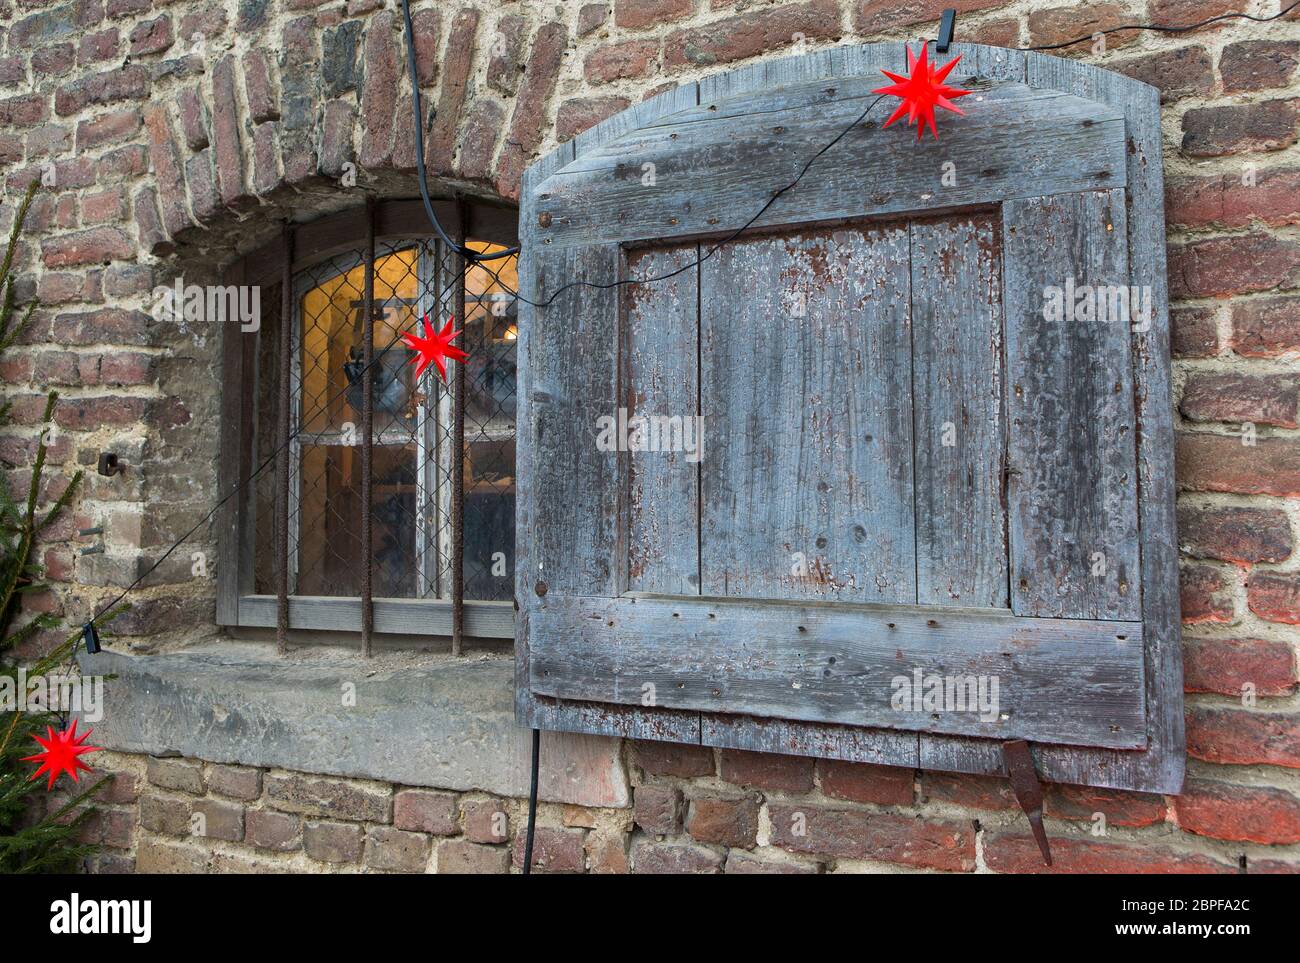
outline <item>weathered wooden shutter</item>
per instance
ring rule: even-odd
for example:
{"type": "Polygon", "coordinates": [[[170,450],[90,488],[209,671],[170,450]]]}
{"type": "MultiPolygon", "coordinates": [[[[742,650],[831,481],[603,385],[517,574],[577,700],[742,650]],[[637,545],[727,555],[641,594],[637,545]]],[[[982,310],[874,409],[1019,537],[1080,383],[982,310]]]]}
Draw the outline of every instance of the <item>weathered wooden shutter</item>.
{"type": "Polygon", "coordinates": [[[902,44],[872,44],[755,66],[681,87],[608,120],[542,160],[524,178],[520,285],[537,306],[521,310],[518,545],[518,713],[526,725],[972,772],[1002,773],[1001,741],[1028,739],[1047,779],[1169,792],[1181,786],[1183,749],[1158,99],[1152,87],[1083,64],[997,48],[958,44],[968,116],[944,115],[940,142],[881,127],[884,104],[833,148],[744,235],[712,251],[863,109],[884,68],[904,70],[902,44]],[[603,444],[652,415],[668,435],[703,416],[702,454],[603,444]],[[996,713],[921,705],[929,681],[997,680],[996,713]],[[605,286],[619,279],[661,279],[634,286],[561,288],[579,279],[605,286]]]}

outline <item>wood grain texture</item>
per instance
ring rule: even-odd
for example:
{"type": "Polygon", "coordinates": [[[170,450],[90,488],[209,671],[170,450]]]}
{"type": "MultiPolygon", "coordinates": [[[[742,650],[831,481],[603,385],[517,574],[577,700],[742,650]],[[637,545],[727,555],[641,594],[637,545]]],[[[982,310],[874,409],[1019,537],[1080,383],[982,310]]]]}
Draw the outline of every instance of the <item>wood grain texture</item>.
{"type": "Polygon", "coordinates": [[[701,470],[701,578],[703,594],[757,598],[813,598],[887,602],[915,601],[908,244],[906,225],[804,232],[736,241],[701,266],[701,402],[708,448],[701,470]]]}
{"type": "MultiPolygon", "coordinates": [[[[758,220],[759,225],[820,221],[997,202],[1004,198],[1125,185],[1123,122],[1116,112],[1056,91],[1038,91],[1010,81],[988,86],[966,101],[969,115],[947,117],[943,141],[921,140],[879,127],[886,116],[884,102],[875,107],[880,116],[853,127],[794,190],[789,191],[758,220]],[[943,183],[946,163],[955,164],[956,184],[943,183]]],[[[611,140],[554,172],[539,189],[538,210],[551,216],[541,235],[557,246],[597,240],[635,241],[734,230],[749,220],[773,192],[789,184],[815,151],[838,136],[877,97],[849,83],[810,111],[803,102],[825,88],[785,93],[792,106],[750,113],[717,105],[707,119],[698,119],[699,109],[688,110],[682,123],[660,122],[611,140]],[[645,180],[646,164],[653,165],[654,181],[645,180]]]]}
{"type": "MultiPolygon", "coordinates": [[[[642,418],[676,420],[645,423],[641,439],[659,449],[695,437],[699,404],[698,360],[699,353],[697,244],[674,248],[650,248],[628,253],[627,278],[656,278],[682,272],[661,281],[623,288],[625,331],[623,406],[633,427],[642,418]],[[648,429],[649,424],[680,427],[680,438],[659,438],[660,431],[648,429]]],[[[645,450],[628,454],[628,586],[630,590],[674,594],[699,594],[699,459],[686,450],[645,450]]]]}
{"type": "Polygon", "coordinates": [[[1109,191],[1010,201],[1003,206],[1006,272],[1008,487],[1012,609],[1016,614],[1040,617],[1136,619],[1140,617],[1136,455],[1128,302],[1130,294],[1124,192],[1109,191]]]}
{"type": "Polygon", "coordinates": [[[911,240],[917,599],[920,604],[1006,608],[1008,604],[1006,514],[1003,504],[1004,416],[1001,231],[992,215],[918,222],[911,225],[911,240]]]}
{"type": "MultiPolygon", "coordinates": [[[[238,325],[225,325],[222,330],[222,380],[230,388],[222,393],[221,404],[220,460],[218,466],[218,493],[223,499],[249,481],[253,470],[253,441],[256,353],[261,333],[239,331],[238,325]]],[[[231,497],[221,506],[216,518],[217,554],[217,592],[216,617],[217,625],[239,625],[239,596],[252,590],[252,550],[250,532],[255,499],[251,491],[246,495],[231,497]]],[[[238,260],[222,273],[222,285],[242,285],[245,281],[245,264],[238,260]]]]}
{"type": "MultiPolygon", "coordinates": [[[[451,632],[451,604],[450,600],[381,598],[373,600],[375,632],[422,636],[449,636],[451,632]]],[[[339,632],[359,632],[361,625],[361,603],[359,598],[316,596],[291,596],[289,604],[290,628],[294,630],[325,630],[339,632]]],[[[465,635],[481,638],[512,638],[515,633],[513,604],[508,602],[467,601],[465,605],[465,635]]],[[[245,627],[276,627],[276,596],[247,594],[238,600],[239,625],[245,627]]]]}
{"type": "Polygon", "coordinates": [[[698,710],[841,724],[1127,748],[1145,746],[1141,624],[1022,618],[989,610],[919,608],[915,606],[853,606],[642,596],[618,598],[549,597],[531,613],[532,641],[531,688],[541,695],[596,702],[698,710]],[[962,703],[924,704],[919,699],[935,679],[985,684],[979,707],[970,693],[962,703]],[[898,702],[904,686],[911,686],[917,700],[898,702]]]}

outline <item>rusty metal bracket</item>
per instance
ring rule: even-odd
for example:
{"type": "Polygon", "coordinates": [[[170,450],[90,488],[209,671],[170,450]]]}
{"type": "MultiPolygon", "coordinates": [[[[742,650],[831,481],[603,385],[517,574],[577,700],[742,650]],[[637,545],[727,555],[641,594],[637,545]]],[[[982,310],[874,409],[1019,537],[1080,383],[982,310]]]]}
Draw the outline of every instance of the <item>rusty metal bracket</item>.
{"type": "Polygon", "coordinates": [[[1033,834],[1047,866],[1052,866],[1052,859],[1043,821],[1043,792],[1037,776],[1028,743],[1024,740],[1003,742],[1003,757],[1013,791],[1019,804],[1029,820],[1033,834]]]}

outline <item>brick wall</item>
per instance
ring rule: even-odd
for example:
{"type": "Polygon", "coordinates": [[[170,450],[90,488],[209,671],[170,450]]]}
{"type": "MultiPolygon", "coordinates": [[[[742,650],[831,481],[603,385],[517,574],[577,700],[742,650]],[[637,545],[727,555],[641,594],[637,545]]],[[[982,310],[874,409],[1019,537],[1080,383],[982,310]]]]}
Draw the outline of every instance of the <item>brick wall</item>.
{"type": "MultiPolygon", "coordinates": [[[[286,212],[299,218],[361,202],[339,179],[355,163],[361,186],[409,197],[414,159],[397,6],[392,0],[0,0],[0,170],[7,201],[33,177],[54,173],[33,211],[20,294],[43,299],[27,344],[0,363],[20,423],[0,436],[0,453],[22,482],[44,385],[61,389],[46,499],[101,450],[116,450],[130,467],[124,477],[95,477],[41,551],[56,588],[27,604],[77,618],[139,572],[213,504],[219,333],[155,323],[145,312],[149,290],[178,276],[202,285],[222,262],[272,236],[286,212]],[[104,551],[81,556],[77,528],[104,524],[104,551]]],[[[1048,824],[1062,870],[1300,870],[1300,701],[1296,700],[1300,559],[1293,550],[1300,492],[1297,398],[1300,349],[1300,21],[1293,21],[1261,28],[1233,23],[1182,35],[1113,35],[1102,53],[1083,45],[1072,54],[1154,83],[1163,90],[1187,671],[1189,771],[1186,793],[1176,799],[1052,788],[1048,824]]],[[[930,34],[943,3],[920,0],[627,0],[436,3],[415,2],[421,88],[432,117],[425,148],[432,175],[479,193],[513,198],[521,170],[541,151],[645,96],[744,60],[849,42],[930,34]]],[[[1002,782],[645,744],[627,749],[636,807],[631,814],[544,808],[538,848],[554,866],[620,868],[626,857],[640,870],[923,868],[1010,871],[1039,869],[1038,855],[1002,782]],[[806,821],[806,835],[786,835],[795,818],[806,821]]],[[[505,866],[507,848],[474,836],[481,808],[504,805],[514,835],[520,803],[422,792],[281,774],[120,757],[121,782],[98,827],[109,847],[108,867],[358,867],[505,866]],[[176,829],[204,806],[210,834],[199,842],[176,829]],[[376,812],[349,808],[375,798],[376,812]]],[[[1182,23],[1235,8],[1271,14],[1278,0],[1137,0],[1079,5],[963,0],[960,38],[1011,46],[1052,42],[1135,19],[1182,23]]],[[[211,631],[211,581],[194,577],[188,549],[162,566],[117,628],[136,649],[153,647],[171,625],[211,631]]]]}

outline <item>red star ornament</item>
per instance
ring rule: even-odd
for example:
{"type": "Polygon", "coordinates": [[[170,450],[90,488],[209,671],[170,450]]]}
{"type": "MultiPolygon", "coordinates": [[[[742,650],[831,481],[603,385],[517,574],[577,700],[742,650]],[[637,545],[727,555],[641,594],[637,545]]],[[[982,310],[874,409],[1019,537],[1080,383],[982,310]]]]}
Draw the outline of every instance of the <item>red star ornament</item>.
{"type": "Polygon", "coordinates": [[[908,46],[909,75],[905,77],[886,70],[881,71],[896,83],[874,90],[873,93],[900,97],[902,102],[883,126],[887,127],[905,115],[909,124],[916,123],[918,142],[922,136],[927,125],[937,141],[938,136],[935,124],[935,106],[940,107],[964,116],[964,112],[952,103],[953,99],[968,95],[971,91],[948,86],[943,82],[952,69],[961,59],[960,55],[942,67],[937,68],[929,62],[927,48],[923,44],[919,59],[908,46]]]}
{"type": "Polygon", "coordinates": [[[78,723],[74,719],[70,729],[56,733],[52,726],[47,727],[47,739],[34,734],[35,741],[43,747],[43,751],[31,756],[23,757],[22,761],[38,761],[42,765],[29,777],[33,781],[48,772],[47,792],[52,788],[59,775],[67,771],[74,782],[78,782],[78,771],[92,771],[78,756],[95,751],[101,751],[101,747],[82,745],[94,730],[88,730],[78,738],[76,731],[78,723]]]}
{"type": "Polygon", "coordinates": [[[468,353],[450,343],[462,332],[453,331],[454,318],[448,320],[441,332],[435,334],[427,314],[423,319],[426,337],[422,338],[411,332],[402,334],[402,339],[410,350],[417,354],[409,360],[417,364],[415,375],[417,380],[430,363],[434,364],[445,384],[448,378],[444,358],[462,361],[468,358],[468,353]]]}

